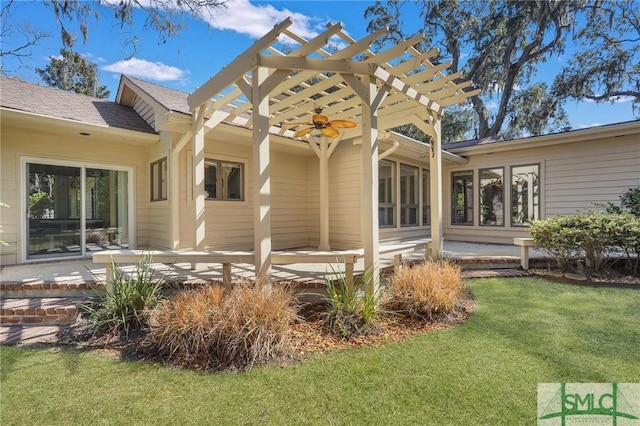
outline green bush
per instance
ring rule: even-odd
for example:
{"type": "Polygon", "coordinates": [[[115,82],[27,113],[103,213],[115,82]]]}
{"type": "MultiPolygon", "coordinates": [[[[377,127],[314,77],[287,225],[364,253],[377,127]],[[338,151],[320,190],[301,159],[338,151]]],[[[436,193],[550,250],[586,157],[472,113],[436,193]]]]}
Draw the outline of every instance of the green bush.
{"type": "Polygon", "coordinates": [[[197,364],[212,368],[235,368],[246,369],[258,364],[262,364],[288,354],[290,350],[289,339],[292,324],[297,318],[297,311],[292,293],[281,286],[266,286],[247,281],[236,284],[226,295],[222,287],[211,287],[178,293],[164,301],[152,312],[150,320],[150,331],[145,342],[149,348],[177,361],[181,364],[197,364]]]}
{"type": "Polygon", "coordinates": [[[409,317],[430,320],[439,315],[450,313],[460,302],[466,293],[466,284],[462,277],[460,267],[448,261],[442,262],[428,260],[412,267],[404,267],[394,272],[390,279],[384,302],[385,308],[409,317]]]}
{"type": "Polygon", "coordinates": [[[152,260],[150,256],[145,256],[138,262],[134,273],[128,274],[114,264],[112,264],[114,272],[114,280],[104,293],[100,295],[98,301],[84,307],[88,314],[88,319],[95,333],[111,332],[122,333],[128,337],[130,330],[138,330],[144,328],[147,324],[149,313],[159,302],[162,297],[161,291],[164,283],[164,276],[153,278],[152,260]]]}
{"type": "Polygon", "coordinates": [[[549,219],[532,221],[529,230],[536,246],[550,254],[557,260],[559,266],[565,271],[571,269],[571,263],[572,259],[584,257],[586,265],[597,271],[606,270],[612,260],[620,254],[626,257],[628,266],[632,271],[637,272],[638,264],[637,256],[640,251],[640,218],[626,212],[616,213],[589,211],[582,213],[557,216],[549,219]]]}
{"type": "Polygon", "coordinates": [[[344,275],[333,274],[337,279],[328,280],[326,286],[328,296],[326,297],[327,309],[320,317],[325,331],[341,338],[346,339],[368,334],[375,330],[373,323],[378,310],[381,296],[381,290],[375,290],[373,284],[375,269],[369,268],[360,275],[355,277],[353,284],[349,286],[344,275]]]}

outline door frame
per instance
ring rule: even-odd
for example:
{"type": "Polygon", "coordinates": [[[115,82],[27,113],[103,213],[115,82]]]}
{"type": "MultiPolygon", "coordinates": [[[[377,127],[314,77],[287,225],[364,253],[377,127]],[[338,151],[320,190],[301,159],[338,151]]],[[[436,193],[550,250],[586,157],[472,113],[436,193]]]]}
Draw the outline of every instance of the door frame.
{"type": "Polygon", "coordinates": [[[29,259],[27,242],[28,216],[27,195],[28,171],[27,164],[32,163],[81,168],[82,189],[84,188],[87,168],[92,168],[127,172],[128,176],[127,183],[127,214],[129,238],[128,244],[130,248],[136,248],[135,198],[134,194],[135,186],[135,167],[78,160],[70,160],[33,156],[20,156],[20,164],[19,192],[20,202],[20,217],[19,221],[20,233],[19,252],[20,263],[27,263],[48,262],[56,260],[75,260],[88,258],[86,251],[86,232],[85,193],[81,191],[82,196],[81,205],[81,254],[77,256],[66,256],[62,258],[51,257],[49,258],[29,259]]]}

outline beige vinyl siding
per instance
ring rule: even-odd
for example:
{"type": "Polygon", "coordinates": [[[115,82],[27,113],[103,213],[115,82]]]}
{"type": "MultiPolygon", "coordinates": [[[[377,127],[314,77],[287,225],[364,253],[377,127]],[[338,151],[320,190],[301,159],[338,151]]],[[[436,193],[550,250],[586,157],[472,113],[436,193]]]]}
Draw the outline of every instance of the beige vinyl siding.
{"type": "Polygon", "coordinates": [[[0,211],[1,222],[5,231],[0,236],[10,245],[1,248],[1,265],[17,264],[21,260],[22,229],[26,225],[19,219],[22,200],[19,199],[21,187],[25,182],[20,176],[20,164],[22,156],[37,158],[62,160],[128,167],[133,168],[133,182],[135,206],[130,206],[135,209],[135,239],[137,245],[144,246],[148,239],[146,234],[147,202],[148,191],[146,187],[147,178],[145,148],[113,143],[112,141],[94,136],[85,137],[78,135],[71,136],[53,133],[49,131],[37,131],[38,127],[34,125],[33,129],[26,130],[22,128],[12,127],[3,121],[0,138],[2,192],[0,196],[0,200],[10,206],[0,211]]]}
{"type": "MultiPolygon", "coordinates": [[[[360,208],[361,202],[361,172],[360,145],[354,145],[351,140],[340,141],[329,161],[329,242],[332,249],[348,249],[361,247],[361,240],[360,208]]],[[[310,158],[308,199],[310,224],[309,229],[310,240],[309,245],[316,248],[319,244],[320,226],[320,214],[319,159],[315,156],[310,158]]]]}
{"type": "MultiPolygon", "coordinates": [[[[213,249],[227,249],[252,250],[254,245],[253,228],[253,197],[252,154],[251,147],[244,144],[225,141],[207,140],[205,150],[205,158],[234,161],[244,164],[244,201],[227,201],[205,200],[205,247],[213,249]]],[[[309,231],[308,180],[307,171],[311,157],[302,157],[272,150],[270,155],[271,163],[271,224],[273,249],[304,247],[309,245],[309,231]]],[[[192,189],[191,161],[192,151],[186,148],[181,154],[180,163],[180,246],[184,248],[192,247],[194,241],[192,189]]]]}
{"type": "Polygon", "coordinates": [[[141,98],[136,95],[135,100],[133,105],[133,109],[153,128],[155,128],[155,112],[152,106],[150,105],[141,98]]]}
{"type": "Polygon", "coordinates": [[[167,132],[162,132],[160,142],[149,149],[147,154],[145,199],[147,204],[148,215],[146,219],[146,223],[148,239],[147,247],[153,249],[166,249],[171,248],[171,212],[169,198],[169,187],[172,183],[170,180],[170,170],[167,170],[167,200],[164,200],[151,202],[150,164],[162,158],[167,158],[168,167],[170,167],[169,151],[172,141],[172,135],[167,132]]]}
{"type": "Polygon", "coordinates": [[[561,214],[570,214],[590,208],[598,208],[593,203],[603,203],[612,202],[619,205],[619,196],[631,187],[640,186],[640,143],[635,136],[623,136],[605,140],[585,141],[538,147],[522,147],[509,151],[486,154],[466,155],[470,162],[462,166],[444,167],[443,186],[443,222],[445,239],[452,240],[511,244],[513,237],[529,236],[526,227],[512,227],[510,223],[510,170],[512,166],[531,164],[540,164],[540,191],[541,219],[561,214]],[[505,180],[505,226],[479,226],[479,204],[478,169],[504,166],[505,180]],[[474,170],[474,226],[451,225],[451,172],[459,170],[474,170]]]}

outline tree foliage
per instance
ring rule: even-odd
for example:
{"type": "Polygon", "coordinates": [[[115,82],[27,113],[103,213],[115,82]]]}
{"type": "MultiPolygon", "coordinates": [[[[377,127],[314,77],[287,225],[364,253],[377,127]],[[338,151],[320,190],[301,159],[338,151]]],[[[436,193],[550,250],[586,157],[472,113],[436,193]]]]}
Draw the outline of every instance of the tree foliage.
{"type": "Polygon", "coordinates": [[[106,98],[111,94],[106,86],[101,86],[98,81],[96,65],[81,55],[62,48],[60,51],[60,57],[51,57],[51,62],[44,69],[36,68],[36,71],[47,85],[60,89],[95,97],[102,98],[106,98]]]}
{"type": "Polygon", "coordinates": [[[25,22],[15,25],[11,19],[11,10],[14,0],[3,1],[0,11],[0,40],[3,40],[0,44],[0,73],[6,75],[9,70],[5,69],[4,63],[4,59],[8,57],[14,57],[22,64],[24,58],[31,56],[31,48],[38,44],[43,39],[49,37],[49,34],[33,28],[29,23],[25,22]]]}
{"type": "MultiPolygon", "coordinates": [[[[227,0],[97,0],[93,1],[79,0],[40,0],[46,5],[50,7],[53,13],[53,17],[60,28],[60,35],[63,47],[72,50],[79,36],[86,42],[93,19],[98,20],[100,16],[101,5],[113,13],[113,17],[119,22],[121,30],[126,31],[127,35],[127,43],[136,54],[137,39],[135,29],[142,19],[142,28],[157,31],[160,42],[164,43],[169,37],[174,36],[186,27],[184,18],[188,15],[199,17],[209,17],[224,7],[227,0]]],[[[5,22],[9,22],[14,0],[7,0],[1,9],[3,26],[3,40],[5,22]]],[[[37,44],[45,34],[30,29],[29,46],[37,44]]],[[[23,48],[19,53],[24,54],[28,51],[23,48]]]]}
{"type": "Polygon", "coordinates": [[[586,11],[585,25],[575,32],[573,38],[579,49],[554,80],[554,94],[561,99],[573,98],[579,100],[587,99],[599,102],[615,102],[625,98],[632,101],[635,109],[640,113],[640,2],[625,0],[621,1],[599,1],[586,11]]]}
{"type": "MultiPolygon", "coordinates": [[[[472,80],[476,87],[483,89],[481,94],[470,99],[476,120],[469,120],[469,116],[461,118],[468,123],[475,121],[477,126],[476,136],[482,138],[505,132],[510,137],[516,137],[526,134],[538,134],[565,127],[568,123],[562,105],[554,100],[549,87],[533,80],[538,66],[553,56],[562,53],[566,36],[575,22],[575,12],[584,6],[581,1],[525,1],[511,2],[424,0],[421,4],[422,29],[426,36],[426,48],[436,46],[441,48],[441,54],[435,62],[451,61],[450,72],[462,71],[462,80],[472,80]]],[[[402,0],[391,0],[385,3],[378,2],[366,10],[365,17],[370,19],[368,30],[373,31],[385,25],[390,27],[389,35],[382,43],[392,42],[410,35],[403,28],[401,9],[406,2],[402,0]]],[[[466,128],[466,123],[454,123],[459,128],[466,128]]],[[[458,130],[452,133],[459,136],[458,130]]]]}

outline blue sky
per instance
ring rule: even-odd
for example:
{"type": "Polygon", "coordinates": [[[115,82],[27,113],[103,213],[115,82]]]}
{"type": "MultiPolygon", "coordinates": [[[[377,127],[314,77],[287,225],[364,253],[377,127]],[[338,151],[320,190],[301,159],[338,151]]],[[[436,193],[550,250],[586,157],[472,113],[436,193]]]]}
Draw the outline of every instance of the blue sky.
{"type": "MultiPolygon", "coordinates": [[[[136,55],[127,41],[132,32],[120,28],[120,24],[111,18],[113,12],[101,7],[99,20],[90,20],[88,40],[83,45],[80,34],[74,49],[98,65],[100,82],[110,88],[112,100],[115,96],[120,75],[124,73],[169,87],[188,92],[201,85],[280,21],[291,15],[294,22],[292,29],[296,34],[309,38],[322,31],[327,22],[343,22],[345,29],[355,40],[365,36],[367,23],[363,11],[374,2],[349,0],[339,1],[265,1],[229,0],[227,9],[206,20],[186,18],[187,29],[163,43],[155,32],[142,30],[143,16],[136,16],[135,35],[139,38],[136,55]]],[[[26,22],[32,27],[49,32],[51,36],[43,41],[22,64],[10,59],[3,60],[3,69],[11,75],[16,75],[31,82],[40,82],[34,68],[44,68],[52,55],[58,55],[61,46],[59,30],[55,23],[52,10],[38,2],[19,0],[15,5],[12,16],[13,36],[4,38],[3,45],[20,42],[20,24],[26,22]]],[[[592,102],[570,102],[565,105],[573,129],[625,121],[634,119],[631,102],[596,104],[592,102]]],[[[563,56],[548,61],[539,77],[543,79],[562,66],[563,56]]],[[[419,29],[418,10],[402,15],[409,32],[419,29]]]]}

